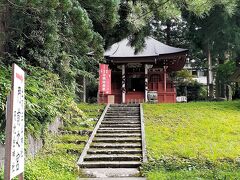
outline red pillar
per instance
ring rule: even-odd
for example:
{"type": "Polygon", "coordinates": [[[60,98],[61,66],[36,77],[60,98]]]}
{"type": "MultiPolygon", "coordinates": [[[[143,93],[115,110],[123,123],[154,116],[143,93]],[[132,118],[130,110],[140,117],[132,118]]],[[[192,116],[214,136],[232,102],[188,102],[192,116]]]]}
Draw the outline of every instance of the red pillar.
{"type": "Polygon", "coordinates": [[[166,66],[164,66],[164,93],[166,93],[167,87],[167,81],[166,83],[167,79],[166,68],[166,66]]]}
{"type": "Polygon", "coordinates": [[[126,66],[125,65],[126,64],[122,65],[122,103],[126,103],[126,73],[125,75],[126,71],[126,66]]]}
{"type": "Polygon", "coordinates": [[[147,96],[148,92],[148,67],[146,63],[145,65],[145,102],[149,101],[148,100],[147,96]]]}
{"type": "Polygon", "coordinates": [[[166,102],[166,98],[167,86],[167,71],[166,73],[167,66],[165,66],[163,67],[164,73],[164,102],[166,102]]]}

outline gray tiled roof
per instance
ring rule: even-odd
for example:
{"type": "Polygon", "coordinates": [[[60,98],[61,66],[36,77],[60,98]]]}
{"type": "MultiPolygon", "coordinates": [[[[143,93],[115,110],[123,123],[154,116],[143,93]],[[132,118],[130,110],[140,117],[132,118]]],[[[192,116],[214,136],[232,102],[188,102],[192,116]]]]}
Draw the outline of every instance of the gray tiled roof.
{"type": "Polygon", "coordinates": [[[143,49],[139,52],[135,54],[135,50],[133,46],[132,48],[129,41],[127,38],[119,42],[114,44],[108,49],[106,51],[104,54],[105,57],[119,58],[124,57],[130,57],[128,58],[135,57],[149,57],[163,55],[177,53],[185,52],[189,51],[187,49],[177,48],[170,46],[164,44],[158,41],[151,37],[146,37],[145,40],[145,45],[143,49]]]}

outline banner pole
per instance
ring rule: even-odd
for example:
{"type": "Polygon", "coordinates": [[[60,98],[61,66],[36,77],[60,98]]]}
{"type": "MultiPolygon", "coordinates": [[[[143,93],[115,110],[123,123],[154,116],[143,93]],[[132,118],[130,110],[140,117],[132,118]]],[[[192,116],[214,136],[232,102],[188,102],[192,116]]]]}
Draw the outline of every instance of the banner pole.
{"type": "Polygon", "coordinates": [[[11,94],[7,97],[6,114],[6,140],[5,153],[4,176],[4,180],[10,180],[15,177],[17,177],[21,180],[23,180],[24,164],[24,114],[25,110],[24,108],[25,100],[24,96],[25,74],[23,70],[15,64],[13,64],[12,69],[12,81],[11,94]]]}
{"type": "Polygon", "coordinates": [[[11,114],[12,105],[11,101],[12,97],[12,92],[9,93],[11,94],[7,97],[6,114],[6,140],[5,153],[4,170],[4,180],[10,180],[10,165],[11,159],[10,161],[11,155],[11,147],[12,131],[11,126],[12,128],[12,119],[11,114]]]}

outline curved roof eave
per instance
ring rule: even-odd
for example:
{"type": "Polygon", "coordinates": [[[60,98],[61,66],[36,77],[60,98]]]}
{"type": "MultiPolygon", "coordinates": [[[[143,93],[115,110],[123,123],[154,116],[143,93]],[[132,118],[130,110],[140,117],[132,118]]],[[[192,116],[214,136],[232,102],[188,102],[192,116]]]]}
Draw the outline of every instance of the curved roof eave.
{"type": "Polygon", "coordinates": [[[146,37],[145,40],[145,45],[143,49],[137,53],[135,53],[135,48],[130,45],[130,41],[126,38],[119,42],[112,45],[109,49],[105,51],[104,56],[107,58],[142,58],[151,57],[149,58],[156,57],[169,55],[186,53],[189,51],[186,49],[178,48],[166,45],[150,37],[146,37]]]}
{"type": "Polygon", "coordinates": [[[168,53],[155,55],[149,56],[150,55],[146,56],[140,56],[142,55],[137,56],[139,55],[133,56],[105,56],[105,58],[110,59],[116,59],[114,58],[118,59],[122,59],[126,58],[129,59],[134,58],[132,59],[143,58],[151,58],[149,59],[154,58],[158,58],[160,57],[161,59],[161,56],[170,56],[179,55],[183,55],[188,53],[188,52],[187,48],[186,50],[172,53],[168,53]]]}

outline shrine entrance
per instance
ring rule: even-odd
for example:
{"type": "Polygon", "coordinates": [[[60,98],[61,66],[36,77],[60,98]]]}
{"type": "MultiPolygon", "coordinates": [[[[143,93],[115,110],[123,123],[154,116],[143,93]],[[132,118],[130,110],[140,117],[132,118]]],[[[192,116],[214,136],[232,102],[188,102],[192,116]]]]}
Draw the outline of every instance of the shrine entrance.
{"type": "Polygon", "coordinates": [[[134,47],[131,47],[129,40],[125,39],[119,42],[112,45],[104,54],[106,61],[110,68],[112,73],[111,90],[111,94],[105,95],[99,93],[99,103],[108,103],[108,97],[114,98],[114,103],[140,103],[148,101],[148,94],[153,93],[157,94],[157,98],[156,102],[163,103],[176,103],[176,90],[173,82],[170,76],[170,73],[176,71],[181,70],[184,66],[186,59],[187,51],[189,50],[185,49],[177,48],[166,45],[150,37],[145,37],[145,46],[142,51],[136,53],[134,47]]]}
{"type": "Polygon", "coordinates": [[[126,85],[127,83],[127,92],[144,92],[144,77],[129,77],[127,80],[126,85]]]}
{"type": "Polygon", "coordinates": [[[139,103],[144,102],[145,84],[144,69],[144,65],[140,63],[130,63],[126,65],[126,103],[139,103]]]}

